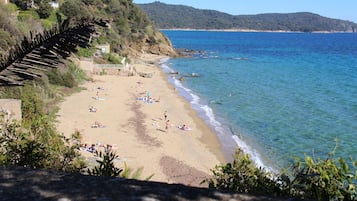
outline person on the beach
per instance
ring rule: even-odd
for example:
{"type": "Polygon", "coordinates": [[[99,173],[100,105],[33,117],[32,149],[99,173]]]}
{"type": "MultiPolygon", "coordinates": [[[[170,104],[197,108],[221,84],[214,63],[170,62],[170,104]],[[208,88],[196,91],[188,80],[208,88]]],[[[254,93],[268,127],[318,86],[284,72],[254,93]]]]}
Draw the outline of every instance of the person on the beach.
{"type": "Polygon", "coordinates": [[[89,106],[89,111],[92,112],[96,112],[98,110],[92,106],[89,106]]]}
{"type": "Polygon", "coordinates": [[[88,148],[88,151],[92,153],[94,153],[96,150],[96,145],[94,144],[92,144],[91,147],[88,148]]]}
{"type": "Polygon", "coordinates": [[[170,120],[167,120],[166,123],[166,127],[165,125],[166,132],[167,132],[170,125],[170,120]]]}
{"type": "Polygon", "coordinates": [[[105,128],[105,126],[101,123],[97,121],[95,121],[95,123],[90,127],[95,128],[105,128]]]}
{"type": "Polygon", "coordinates": [[[166,121],[167,117],[167,111],[165,111],[164,114],[164,118],[166,121]]]}

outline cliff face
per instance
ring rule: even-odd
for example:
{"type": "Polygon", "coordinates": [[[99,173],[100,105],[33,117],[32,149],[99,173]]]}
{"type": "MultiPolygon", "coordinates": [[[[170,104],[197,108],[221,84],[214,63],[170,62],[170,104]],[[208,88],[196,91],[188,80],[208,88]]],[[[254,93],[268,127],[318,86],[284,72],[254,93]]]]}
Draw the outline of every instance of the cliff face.
{"type": "Polygon", "coordinates": [[[177,56],[177,53],[173,47],[171,42],[164,34],[157,30],[154,33],[154,35],[150,37],[147,35],[139,41],[130,45],[130,52],[131,56],[135,56],[139,53],[148,53],[158,55],[164,55],[166,56],[173,57],[177,56]]]}
{"type": "MultiPolygon", "coordinates": [[[[99,30],[93,41],[99,44],[110,44],[112,52],[125,56],[135,54],[137,52],[142,52],[172,56],[176,54],[169,40],[158,30],[154,27],[152,22],[148,19],[147,15],[140,10],[131,0],[109,1],[100,0],[94,1],[82,1],[67,1],[61,4],[57,12],[61,14],[63,19],[69,18],[77,20],[99,18],[109,22],[110,25],[108,29],[103,29],[99,30]]],[[[0,28],[0,36],[3,40],[0,43],[0,54],[7,51],[14,45],[22,40],[25,35],[29,38],[30,32],[34,33],[41,32],[49,27],[43,26],[47,23],[54,27],[58,22],[55,15],[45,19],[39,19],[29,15],[27,11],[18,7],[19,11],[13,11],[0,3],[0,28]],[[16,16],[22,16],[26,14],[30,20],[25,20],[25,17],[13,17],[16,16]]],[[[35,11],[31,14],[36,15],[35,11]]],[[[32,9],[38,8],[38,5],[32,9]]]]}

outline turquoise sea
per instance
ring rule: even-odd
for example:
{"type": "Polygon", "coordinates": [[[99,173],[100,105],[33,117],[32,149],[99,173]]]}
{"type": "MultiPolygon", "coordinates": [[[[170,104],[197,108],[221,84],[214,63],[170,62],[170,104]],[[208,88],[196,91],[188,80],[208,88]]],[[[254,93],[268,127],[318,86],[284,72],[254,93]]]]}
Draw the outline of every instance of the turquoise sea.
{"type": "Polygon", "coordinates": [[[357,158],[357,34],[339,33],[330,34],[306,33],[252,33],[201,31],[163,31],[169,38],[175,48],[197,50],[193,56],[188,58],[176,58],[163,61],[162,66],[165,72],[180,72],[177,76],[168,75],[169,81],[173,84],[183,97],[190,101],[192,106],[217,134],[223,145],[223,150],[228,158],[232,156],[232,150],[237,146],[243,148],[257,164],[271,170],[280,170],[293,162],[295,156],[303,157],[307,154],[316,158],[324,158],[334,149],[338,138],[337,156],[357,158]],[[180,76],[185,79],[180,81],[180,76]]]}

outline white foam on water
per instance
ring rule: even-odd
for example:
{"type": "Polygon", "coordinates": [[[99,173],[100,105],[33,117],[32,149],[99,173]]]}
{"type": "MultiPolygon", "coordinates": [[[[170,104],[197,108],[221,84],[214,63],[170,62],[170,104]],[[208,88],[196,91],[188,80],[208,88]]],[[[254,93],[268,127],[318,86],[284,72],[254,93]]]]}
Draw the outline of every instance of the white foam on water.
{"type": "MultiPolygon", "coordinates": [[[[220,122],[217,119],[212,108],[208,105],[202,103],[201,98],[197,95],[190,89],[184,86],[181,81],[177,79],[174,76],[168,77],[170,82],[174,85],[181,95],[189,101],[194,109],[196,109],[201,117],[210,127],[214,129],[223,146],[226,144],[221,142],[227,141],[228,137],[230,141],[234,141],[234,144],[242,149],[244,153],[247,153],[250,157],[252,161],[256,164],[256,166],[264,168],[267,172],[276,172],[274,169],[264,164],[261,158],[259,153],[242,140],[229,129],[228,126],[225,126],[220,122]]],[[[169,59],[167,59],[161,63],[161,68],[166,72],[176,72],[172,69],[171,69],[168,63],[169,59]]]]}

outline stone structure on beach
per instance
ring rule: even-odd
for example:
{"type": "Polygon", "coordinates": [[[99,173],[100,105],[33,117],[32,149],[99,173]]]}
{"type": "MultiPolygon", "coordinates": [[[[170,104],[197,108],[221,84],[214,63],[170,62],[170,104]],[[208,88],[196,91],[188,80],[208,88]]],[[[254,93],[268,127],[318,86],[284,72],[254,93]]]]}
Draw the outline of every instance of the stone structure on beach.
{"type": "Polygon", "coordinates": [[[21,100],[13,99],[0,99],[0,111],[1,115],[3,115],[5,121],[10,121],[15,120],[20,121],[22,117],[21,106],[21,100]]]}

